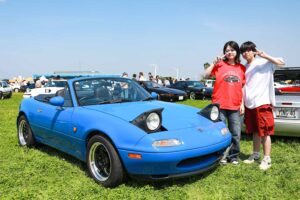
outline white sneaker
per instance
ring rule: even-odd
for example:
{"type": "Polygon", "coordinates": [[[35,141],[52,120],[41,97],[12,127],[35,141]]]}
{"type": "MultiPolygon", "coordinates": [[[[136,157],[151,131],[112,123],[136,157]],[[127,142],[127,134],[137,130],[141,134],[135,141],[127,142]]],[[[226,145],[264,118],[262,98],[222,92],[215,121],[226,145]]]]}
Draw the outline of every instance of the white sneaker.
{"type": "Polygon", "coordinates": [[[251,156],[247,159],[243,161],[244,163],[249,164],[255,163],[254,162],[259,160],[260,156],[255,154],[251,154],[253,155],[249,155],[251,156]]]}
{"type": "Polygon", "coordinates": [[[227,164],[227,162],[228,162],[226,158],[224,160],[223,158],[220,162],[220,164],[224,164],[223,165],[227,164]]]}
{"type": "Polygon", "coordinates": [[[234,165],[238,165],[239,164],[238,160],[234,160],[230,162],[234,165]]]}
{"type": "Polygon", "coordinates": [[[271,166],[271,159],[270,158],[268,159],[264,158],[261,162],[261,165],[260,163],[259,168],[262,170],[266,170],[270,168],[271,166]]]}

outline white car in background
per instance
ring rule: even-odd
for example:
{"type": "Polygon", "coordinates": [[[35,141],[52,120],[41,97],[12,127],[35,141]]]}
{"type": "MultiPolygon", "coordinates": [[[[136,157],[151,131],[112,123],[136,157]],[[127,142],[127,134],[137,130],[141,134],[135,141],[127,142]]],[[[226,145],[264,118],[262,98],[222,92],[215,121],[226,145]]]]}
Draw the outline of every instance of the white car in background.
{"type": "Polygon", "coordinates": [[[23,98],[28,98],[37,96],[41,94],[54,94],[59,90],[63,89],[67,82],[67,80],[63,79],[56,79],[58,80],[52,79],[54,80],[51,80],[47,83],[43,86],[45,87],[30,89],[24,93],[23,98]]]}
{"type": "Polygon", "coordinates": [[[15,92],[19,92],[20,91],[20,87],[21,87],[19,83],[13,83],[11,86],[12,90],[15,92]]]}
{"type": "Polygon", "coordinates": [[[4,81],[0,81],[0,99],[9,98],[12,96],[12,89],[7,82],[4,81]]]}

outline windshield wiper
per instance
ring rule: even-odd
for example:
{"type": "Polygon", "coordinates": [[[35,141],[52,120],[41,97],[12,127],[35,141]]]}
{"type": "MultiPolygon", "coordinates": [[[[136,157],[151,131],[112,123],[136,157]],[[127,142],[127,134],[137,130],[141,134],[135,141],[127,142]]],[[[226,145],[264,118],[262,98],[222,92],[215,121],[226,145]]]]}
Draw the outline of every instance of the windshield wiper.
{"type": "Polygon", "coordinates": [[[112,100],[102,101],[98,102],[98,104],[111,104],[115,103],[128,102],[132,102],[130,100],[120,99],[116,99],[112,100]]]}
{"type": "Polygon", "coordinates": [[[148,97],[142,100],[143,101],[149,101],[154,99],[152,97],[148,97]]]}

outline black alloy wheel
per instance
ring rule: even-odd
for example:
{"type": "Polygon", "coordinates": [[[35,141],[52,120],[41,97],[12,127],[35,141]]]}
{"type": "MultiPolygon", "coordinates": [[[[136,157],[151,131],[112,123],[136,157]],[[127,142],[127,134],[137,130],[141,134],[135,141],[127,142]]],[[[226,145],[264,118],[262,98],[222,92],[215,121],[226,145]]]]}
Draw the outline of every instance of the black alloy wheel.
{"type": "Polygon", "coordinates": [[[114,147],[111,143],[106,137],[99,135],[95,135],[88,141],[87,150],[87,167],[90,174],[93,179],[98,183],[99,183],[105,187],[115,187],[121,184],[125,177],[125,172],[122,165],[120,158],[114,147]]]}
{"type": "Polygon", "coordinates": [[[23,115],[19,117],[18,122],[18,141],[20,146],[22,146],[33,147],[35,144],[34,136],[33,135],[31,128],[25,116],[23,115]]]}

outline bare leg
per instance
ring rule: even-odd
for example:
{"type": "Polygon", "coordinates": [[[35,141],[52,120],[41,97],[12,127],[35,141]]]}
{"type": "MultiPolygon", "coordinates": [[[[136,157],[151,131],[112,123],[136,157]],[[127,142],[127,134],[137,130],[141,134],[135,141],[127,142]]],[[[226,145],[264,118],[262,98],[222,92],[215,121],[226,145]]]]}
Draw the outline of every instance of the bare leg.
{"type": "Polygon", "coordinates": [[[264,156],[270,156],[271,150],[271,137],[269,136],[264,136],[262,139],[263,146],[264,156]]]}
{"type": "Polygon", "coordinates": [[[261,136],[260,138],[257,132],[254,132],[253,135],[253,152],[260,152],[261,138],[261,136]]]}

